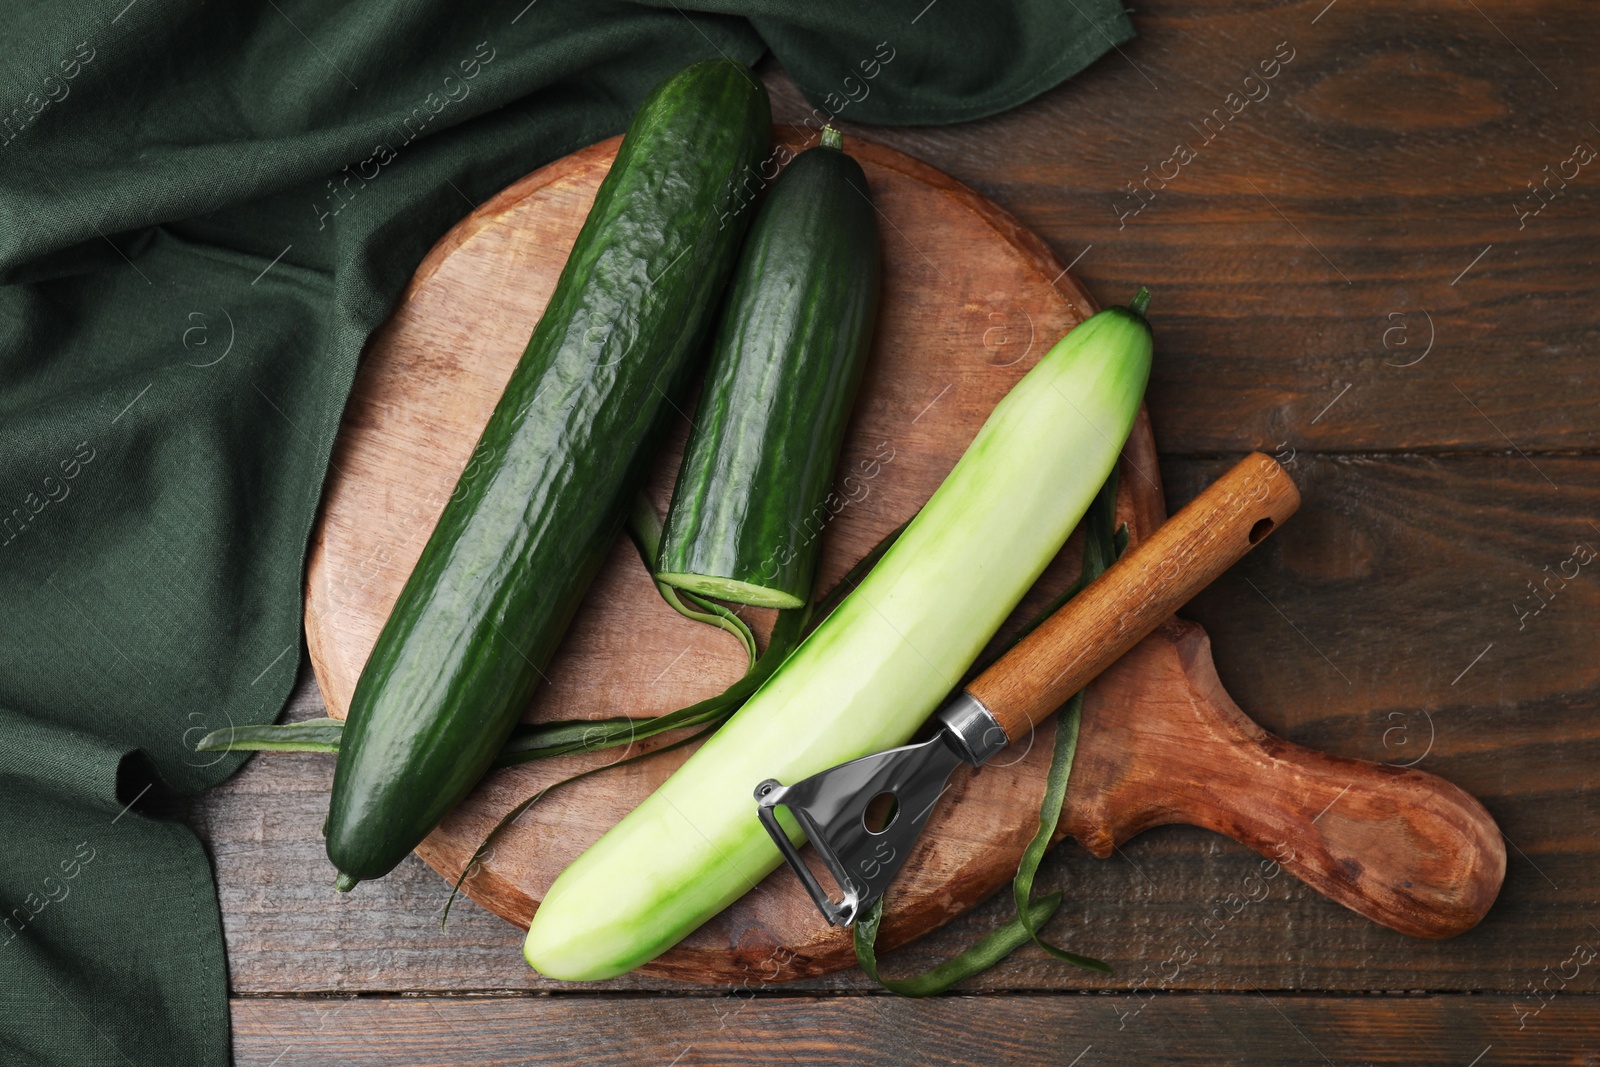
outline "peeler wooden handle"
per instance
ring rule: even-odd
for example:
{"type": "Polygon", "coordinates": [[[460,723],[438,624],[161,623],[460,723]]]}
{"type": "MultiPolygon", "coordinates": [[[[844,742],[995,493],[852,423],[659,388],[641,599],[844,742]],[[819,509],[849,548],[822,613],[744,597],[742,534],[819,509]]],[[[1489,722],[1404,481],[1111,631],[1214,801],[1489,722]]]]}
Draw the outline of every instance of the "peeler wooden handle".
{"type": "Polygon", "coordinates": [[[1250,454],[1127,554],[965,688],[989,712],[1011,742],[1015,743],[1245,554],[1298,508],[1300,496],[1292,481],[1275,460],[1261,453],[1250,454]]]}

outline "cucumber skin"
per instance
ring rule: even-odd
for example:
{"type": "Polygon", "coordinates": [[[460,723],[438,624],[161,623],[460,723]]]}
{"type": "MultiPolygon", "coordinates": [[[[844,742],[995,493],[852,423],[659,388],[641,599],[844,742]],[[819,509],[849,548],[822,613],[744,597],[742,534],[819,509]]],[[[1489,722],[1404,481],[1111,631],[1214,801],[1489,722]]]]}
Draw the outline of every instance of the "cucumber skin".
{"type": "Polygon", "coordinates": [[[350,702],[325,830],[328,856],[347,882],[385,875],[450,812],[486,772],[529,702],[544,669],[620,530],[663,420],[661,410],[701,348],[745,226],[734,181],[761,158],[771,133],[767,93],[743,65],[717,59],[687,67],[652,91],[630,126],[551,297],[466,469],[379,637],[350,702]]]}
{"type": "MultiPolygon", "coordinates": [[[[881,268],[876,214],[861,165],[838,148],[820,146],[801,153],[779,176],[751,227],[714,340],[710,364],[662,536],[658,578],[683,586],[682,576],[710,576],[745,583],[781,594],[765,606],[797,607],[811,596],[828,495],[850,412],[865,367],[877,313],[881,268]]],[[[738,600],[737,593],[701,591],[738,600]]]]}
{"type": "MultiPolygon", "coordinates": [[[[903,744],[953,689],[991,636],[1063,544],[1108,476],[1137,414],[1150,369],[1151,335],[1142,317],[1114,307],[1074,328],[998,405],[949,476],[861,584],[722,728],[653,794],[560,874],[535,913],[524,946],[525,959],[541,973],[563,980],[598,980],[626,972],[658,956],[750,889],[783,860],[757,819],[753,789],[769,776],[789,784],[853,758],[903,744]]],[[[782,808],[779,816],[796,841],[799,830],[782,808]]]]}

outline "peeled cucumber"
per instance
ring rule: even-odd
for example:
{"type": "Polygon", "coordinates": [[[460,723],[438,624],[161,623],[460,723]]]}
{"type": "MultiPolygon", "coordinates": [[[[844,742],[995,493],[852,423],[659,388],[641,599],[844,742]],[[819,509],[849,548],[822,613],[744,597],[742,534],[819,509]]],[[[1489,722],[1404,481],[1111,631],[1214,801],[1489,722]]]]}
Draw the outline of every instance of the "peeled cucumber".
{"type": "Polygon", "coordinates": [[[948,477],[862,583],[723,727],[661,787],[560,874],[533,918],[523,950],[529,964],[549,977],[597,981],[623,973],[655,958],[750,889],[782,860],[757,818],[753,789],[767,777],[790,783],[848,760],[904,743],[956,686],[977,655],[1061,547],[1105,481],[1134,422],[1148,378],[1152,346],[1140,292],[1134,307],[1103,310],[1071,331],[1002,399],[948,477]]]}

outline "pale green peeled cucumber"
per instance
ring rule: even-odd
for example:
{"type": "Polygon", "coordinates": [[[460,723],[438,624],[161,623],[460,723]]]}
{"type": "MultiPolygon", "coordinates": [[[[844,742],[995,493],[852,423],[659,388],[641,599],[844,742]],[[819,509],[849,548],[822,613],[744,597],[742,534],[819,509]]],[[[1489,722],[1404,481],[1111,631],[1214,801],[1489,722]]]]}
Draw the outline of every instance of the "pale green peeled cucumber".
{"type": "Polygon", "coordinates": [[[842,762],[905,743],[954,688],[986,643],[1059,550],[1109,475],[1137,413],[1149,374],[1152,347],[1142,289],[1132,307],[1101,311],[1068,334],[1001,400],[950,475],[862,583],[723,727],[659,789],[558,876],[535,915],[525,942],[525,959],[540,972],[563,980],[598,980],[624,973],[658,956],[750,889],[782,860],[757,818],[753,790],[765,778],[791,783],[842,762]]]}

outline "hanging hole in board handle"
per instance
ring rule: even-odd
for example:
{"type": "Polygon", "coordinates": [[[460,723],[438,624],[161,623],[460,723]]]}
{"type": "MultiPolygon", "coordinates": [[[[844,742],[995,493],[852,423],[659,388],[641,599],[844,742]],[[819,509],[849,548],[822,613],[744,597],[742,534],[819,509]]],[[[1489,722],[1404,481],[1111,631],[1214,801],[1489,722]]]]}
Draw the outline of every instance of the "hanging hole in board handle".
{"type": "Polygon", "coordinates": [[[1263,518],[1253,525],[1248,535],[1248,542],[1253,545],[1258,543],[1270,533],[1274,527],[1274,521],[1270,518],[1263,518]]]}

